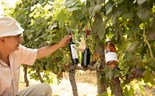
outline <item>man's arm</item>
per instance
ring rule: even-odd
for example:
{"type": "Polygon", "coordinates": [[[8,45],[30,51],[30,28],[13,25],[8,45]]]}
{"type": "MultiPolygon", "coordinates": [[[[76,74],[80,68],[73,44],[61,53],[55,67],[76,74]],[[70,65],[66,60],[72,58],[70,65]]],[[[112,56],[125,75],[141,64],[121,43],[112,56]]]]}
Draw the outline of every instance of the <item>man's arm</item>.
{"type": "Polygon", "coordinates": [[[71,36],[72,35],[68,35],[66,36],[62,39],[61,40],[59,43],[49,46],[43,47],[38,49],[37,59],[39,59],[49,55],[56,51],[60,48],[64,47],[65,46],[69,43],[71,36]]]}

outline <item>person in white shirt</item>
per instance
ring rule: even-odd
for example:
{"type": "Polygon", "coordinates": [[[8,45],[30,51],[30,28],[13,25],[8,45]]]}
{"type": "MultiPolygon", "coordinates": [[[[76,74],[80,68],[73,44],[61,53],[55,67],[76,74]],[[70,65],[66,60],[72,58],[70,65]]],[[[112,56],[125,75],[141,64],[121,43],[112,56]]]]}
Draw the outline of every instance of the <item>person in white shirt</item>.
{"type": "Polygon", "coordinates": [[[47,84],[43,83],[32,86],[27,87],[24,89],[19,91],[18,88],[19,79],[20,71],[20,65],[23,64],[29,65],[33,65],[36,59],[40,59],[41,58],[49,55],[68,44],[71,37],[70,35],[65,36],[60,42],[54,45],[44,47],[37,49],[33,49],[25,47],[22,44],[21,46],[22,38],[22,34],[24,30],[20,25],[14,18],[10,17],[0,17],[0,96],[52,96],[52,91],[51,87],[47,84]]]}

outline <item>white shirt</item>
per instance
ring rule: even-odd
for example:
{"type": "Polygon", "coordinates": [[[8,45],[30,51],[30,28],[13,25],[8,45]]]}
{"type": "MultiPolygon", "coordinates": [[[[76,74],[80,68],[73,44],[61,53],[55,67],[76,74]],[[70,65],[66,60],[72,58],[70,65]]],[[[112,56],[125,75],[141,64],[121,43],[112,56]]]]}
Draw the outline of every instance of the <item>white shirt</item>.
{"type": "Polygon", "coordinates": [[[34,61],[35,62],[37,55],[38,51],[37,49],[33,49],[27,48],[21,45],[20,45],[18,50],[10,54],[9,57],[10,66],[9,66],[1,60],[0,61],[0,96],[15,96],[17,94],[18,88],[19,79],[20,71],[20,65],[23,64],[29,65],[33,65],[34,61]]]}

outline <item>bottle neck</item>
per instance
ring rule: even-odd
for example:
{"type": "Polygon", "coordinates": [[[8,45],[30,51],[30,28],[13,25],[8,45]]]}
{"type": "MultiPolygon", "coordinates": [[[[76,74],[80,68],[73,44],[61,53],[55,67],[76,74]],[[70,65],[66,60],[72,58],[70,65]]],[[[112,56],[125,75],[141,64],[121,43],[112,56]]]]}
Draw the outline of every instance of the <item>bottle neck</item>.
{"type": "Polygon", "coordinates": [[[73,42],[73,34],[71,33],[69,33],[70,37],[71,35],[70,42],[73,42]]]}
{"type": "Polygon", "coordinates": [[[70,40],[70,42],[73,42],[73,37],[71,37],[70,40]]]}
{"type": "Polygon", "coordinates": [[[106,51],[108,52],[113,51],[111,52],[116,52],[116,49],[114,44],[112,43],[114,42],[109,41],[107,42],[105,43],[107,43],[106,46],[106,51]]]}

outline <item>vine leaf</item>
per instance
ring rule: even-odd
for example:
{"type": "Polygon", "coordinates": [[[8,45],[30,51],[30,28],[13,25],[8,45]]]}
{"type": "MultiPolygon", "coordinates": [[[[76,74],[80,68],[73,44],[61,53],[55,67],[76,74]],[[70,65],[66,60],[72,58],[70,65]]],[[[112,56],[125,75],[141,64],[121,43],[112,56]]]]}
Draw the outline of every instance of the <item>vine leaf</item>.
{"type": "Polygon", "coordinates": [[[132,52],[135,51],[136,48],[138,44],[138,41],[135,41],[131,43],[130,42],[129,46],[128,46],[126,51],[128,52],[132,52]]]}
{"type": "Polygon", "coordinates": [[[77,10],[73,11],[73,17],[75,20],[79,20],[79,21],[83,19],[84,17],[84,15],[81,10],[77,10]]]}
{"type": "Polygon", "coordinates": [[[73,8],[68,8],[68,11],[71,12],[72,12],[79,9],[79,7],[71,7],[73,8]]]}
{"type": "Polygon", "coordinates": [[[131,10],[130,12],[126,12],[125,15],[124,13],[122,17],[126,19],[132,19],[134,14],[131,10]]]}
{"type": "Polygon", "coordinates": [[[108,67],[105,75],[108,80],[111,80],[113,75],[112,69],[111,71],[108,67]]]}
{"type": "Polygon", "coordinates": [[[144,80],[145,82],[149,82],[151,77],[152,77],[149,70],[145,70],[147,71],[144,71],[144,80]]]}
{"type": "Polygon", "coordinates": [[[107,3],[106,7],[105,5],[106,10],[106,14],[107,14],[111,13],[113,8],[115,4],[109,3],[107,3]]]}
{"type": "Polygon", "coordinates": [[[57,19],[58,21],[59,19],[59,24],[60,28],[63,28],[65,23],[66,18],[67,19],[64,11],[62,11],[58,14],[57,19]]]}
{"type": "Polygon", "coordinates": [[[97,4],[96,6],[95,4],[94,10],[94,14],[99,12],[102,8],[103,6],[101,4],[97,4]]]}
{"type": "Polygon", "coordinates": [[[75,6],[75,5],[77,2],[78,1],[70,0],[65,3],[67,7],[71,7],[75,6]]]}
{"type": "Polygon", "coordinates": [[[146,0],[137,0],[137,2],[139,5],[143,4],[146,0]]]}
{"type": "Polygon", "coordinates": [[[91,17],[95,16],[96,13],[100,12],[103,6],[101,4],[97,4],[97,5],[92,6],[89,8],[89,12],[90,16],[93,16],[91,17]]]}
{"type": "Polygon", "coordinates": [[[119,5],[121,3],[125,0],[116,0],[119,5]]]}
{"type": "Polygon", "coordinates": [[[138,17],[142,20],[144,20],[148,19],[150,14],[151,14],[151,11],[149,9],[144,8],[140,9],[137,13],[138,17]]]}
{"type": "Polygon", "coordinates": [[[154,28],[155,24],[155,16],[154,14],[151,22],[150,25],[148,32],[148,36],[150,40],[155,40],[155,26],[154,28]]]}
{"type": "Polygon", "coordinates": [[[103,38],[105,34],[105,26],[106,22],[105,24],[100,16],[97,16],[96,20],[94,21],[93,28],[93,32],[94,30],[95,34],[96,32],[99,37],[99,39],[103,39],[103,38]]]}

